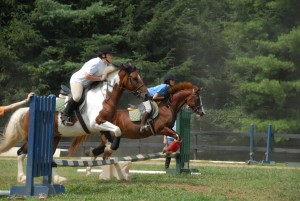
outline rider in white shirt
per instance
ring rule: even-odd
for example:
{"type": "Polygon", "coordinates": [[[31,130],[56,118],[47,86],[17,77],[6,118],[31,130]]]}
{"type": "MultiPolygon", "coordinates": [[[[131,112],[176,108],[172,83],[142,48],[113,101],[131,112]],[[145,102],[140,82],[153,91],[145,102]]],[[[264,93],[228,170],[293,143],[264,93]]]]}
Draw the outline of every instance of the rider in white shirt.
{"type": "Polygon", "coordinates": [[[112,47],[106,45],[102,45],[99,49],[98,57],[92,59],[88,61],[83,65],[81,69],[76,72],[71,76],[70,83],[71,90],[72,94],[72,98],[68,102],[62,116],[62,123],[67,126],[71,126],[75,124],[71,121],[72,112],[79,106],[79,102],[82,96],[83,90],[93,82],[106,80],[107,74],[115,70],[115,67],[109,65],[112,61],[112,55],[113,51],[112,47]]]}

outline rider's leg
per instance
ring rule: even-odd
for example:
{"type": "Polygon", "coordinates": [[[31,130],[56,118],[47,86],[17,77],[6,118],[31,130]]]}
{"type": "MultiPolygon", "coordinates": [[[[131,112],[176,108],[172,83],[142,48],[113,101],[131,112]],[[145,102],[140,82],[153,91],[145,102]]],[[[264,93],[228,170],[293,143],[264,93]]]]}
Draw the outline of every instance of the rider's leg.
{"type": "Polygon", "coordinates": [[[71,119],[72,114],[75,108],[78,107],[78,103],[73,100],[73,98],[71,98],[68,102],[66,107],[63,113],[62,119],[62,123],[66,126],[70,126],[74,125],[74,124],[71,119]]]}
{"type": "Polygon", "coordinates": [[[72,98],[69,100],[65,109],[62,118],[62,123],[67,126],[71,126],[74,125],[74,124],[71,119],[72,113],[79,105],[79,101],[81,97],[83,90],[83,85],[80,83],[72,83],[70,84],[71,86],[72,98]]]}
{"type": "Polygon", "coordinates": [[[146,124],[147,120],[150,115],[152,108],[151,109],[151,104],[149,100],[146,101],[142,103],[144,104],[146,110],[143,114],[141,121],[140,128],[140,132],[144,132],[144,131],[149,129],[149,125],[146,124]]]}

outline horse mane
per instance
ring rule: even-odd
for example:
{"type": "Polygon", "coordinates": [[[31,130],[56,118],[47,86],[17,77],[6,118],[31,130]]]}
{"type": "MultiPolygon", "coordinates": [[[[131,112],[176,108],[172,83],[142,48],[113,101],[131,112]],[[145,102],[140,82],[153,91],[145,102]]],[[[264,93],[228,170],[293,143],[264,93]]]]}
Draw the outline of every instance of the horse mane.
{"type": "Polygon", "coordinates": [[[178,92],[179,91],[189,89],[193,89],[193,85],[189,82],[181,82],[177,84],[176,84],[168,90],[170,94],[174,94],[178,92]]]}

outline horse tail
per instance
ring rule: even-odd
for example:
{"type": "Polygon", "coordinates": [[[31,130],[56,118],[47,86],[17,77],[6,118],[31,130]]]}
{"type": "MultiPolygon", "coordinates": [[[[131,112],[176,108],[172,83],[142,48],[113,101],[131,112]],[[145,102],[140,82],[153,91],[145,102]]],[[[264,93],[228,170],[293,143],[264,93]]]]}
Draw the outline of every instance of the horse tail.
{"type": "Polygon", "coordinates": [[[25,138],[24,133],[24,119],[26,114],[29,109],[28,107],[24,108],[20,108],[13,113],[10,118],[6,126],[2,136],[0,140],[0,153],[2,153],[8,151],[13,147],[20,141],[25,138]]]}
{"type": "Polygon", "coordinates": [[[72,156],[77,150],[80,145],[90,136],[88,135],[84,135],[80,136],[74,138],[76,139],[73,140],[71,145],[68,150],[68,156],[72,156]]]}

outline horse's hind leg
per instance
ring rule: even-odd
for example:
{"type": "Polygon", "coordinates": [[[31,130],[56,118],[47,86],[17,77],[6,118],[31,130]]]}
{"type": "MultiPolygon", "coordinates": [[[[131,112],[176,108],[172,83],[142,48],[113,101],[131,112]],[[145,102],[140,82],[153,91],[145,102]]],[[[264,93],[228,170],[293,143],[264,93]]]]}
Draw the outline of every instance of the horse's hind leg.
{"type": "MultiPolygon", "coordinates": [[[[52,168],[52,177],[53,183],[60,184],[64,183],[68,180],[66,178],[59,175],[58,175],[54,169],[55,168],[52,168]]],[[[59,142],[61,138],[62,137],[56,136],[54,138],[53,155],[54,154],[57,148],[59,142]]],[[[58,165],[54,162],[52,162],[52,167],[58,167],[56,166],[58,165]]]]}
{"type": "Polygon", "coordinates": [[[20,183],[25,183],[26,179],[26,175],[25,175],[23,167],[24,161],[26,157],[26,154],[21,154],[23,155],[18,155],[18,171],[17,182],[20,183]]]}
{"type": "Polygon", "coordinates": [[[24,161],[26,157],[27,153],[27,143],[26,143],[17,151],[18,159],[18,171],[17,182],[20,183],[25,183],[26,179],[26,174],[24,172],[24,161]]]}

